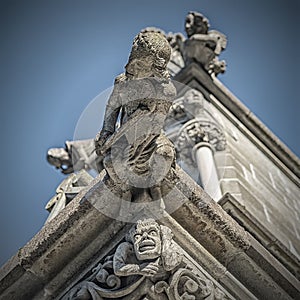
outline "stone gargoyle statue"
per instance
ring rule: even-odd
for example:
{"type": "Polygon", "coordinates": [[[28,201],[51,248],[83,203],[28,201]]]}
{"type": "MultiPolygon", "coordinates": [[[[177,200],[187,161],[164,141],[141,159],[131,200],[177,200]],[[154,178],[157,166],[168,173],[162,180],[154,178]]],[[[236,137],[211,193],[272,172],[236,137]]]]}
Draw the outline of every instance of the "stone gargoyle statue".
{"type": "Polygon", "coordinates": [[[173,237],[172,232],[168,227],[160,225],[153,219],[146,219],[144,220],[139,220],[130,230],[125,241],[118,246],[113,259],[113,267],[115,274],[119,276],[140,275],[150,277],[162,276],[173,269],[181,263],[181,256],[172,240],[173,237]]]}
{"type": "Polygon", "coordinates": [[[223,60],[219,61],[218,57],[226,47],[227,43],[227,39],[225,35],[216,30],[209,30],[210,25],[208,19],[198,12],[189,12],[186,17],[185,24],[185,30],[187,35],[187,39],[181,34],[169,34],[167,37],[173,49],[172,58],[170,59],[180,66],[182,58],[185,66],[193,62],[197,63],[203,66],[208,73],[216,75],[220,73],[224,73],[226,69],[226,62],[223,60]]]}
{"type": "Polygon", "coordinates": [[[123,198],[129,201],[142,202],[162,199],[162,186],[168,186],[167,182],[161,183],[171,177],[172,169],[175,165],[175,147],[163,132],[164,122],[176,93],[175,87],[169,78],[167,67],[171,53],[171,47],[162,33],[144,30],[137,35],[134,40],[128,63],[125,67],[125,72],[116,78],[114,88],[107,103],[102,130],[97,135],[95,139],[96,154],[101,158],[100,170],[103,165],[109,177],[111,188],[123,198]]]}

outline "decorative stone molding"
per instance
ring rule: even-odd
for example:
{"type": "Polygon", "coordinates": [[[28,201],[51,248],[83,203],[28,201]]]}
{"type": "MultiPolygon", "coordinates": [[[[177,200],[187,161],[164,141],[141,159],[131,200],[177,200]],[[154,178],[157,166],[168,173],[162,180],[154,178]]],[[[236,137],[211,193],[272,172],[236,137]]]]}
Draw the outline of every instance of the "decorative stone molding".
{"type": "Polygon", "coordinates": [[[93,177],[88,174],[85,170],[81,170],[80,172],[71,174],[65,179],[59,185],[56,190],[56,195],[51,198],[48,202],[45,207],[50,213],[46,221],[47,223],[56,216],[61,210],[65,208],[68,203],[77,196],[79,192],[80,192],[90,184],[93,178],[93,177]]]}
{"type": "Polygon", "coordinates": [[[213,105],[221,110],[224,115],[235,124],[238,119],[241,123],[242,121],[243,126],[238,128],[251,140],[258,146],[261,151],[295,183],[299,185],[300,169],[300,159],[281,141],[235,96],[216,78],[210,76],[200,67],[195,62],[186,67],[174,77],[174,80],[183,84],[195,87],[197,89],[205,89],[210,95],[210,101],[213,105]]]}
{"type": "Polygon", "coordinates": [[[299,259],[290,252],[281,242],[277,240],[275,236],[256,219],[256,217],[246,210],[244,206],[240,204],[238,200],[229,193],[226,193],[219,203],[226,212],[249,232],[275,257],[299,280],[300,278],[300,263],[299,259]]]}
{"type": "Polygon", "coordinates": [[[172,138],[179,156],[183,156],[185,160],[186,160],[193,164],[192,155],[192,150],[198,143],[207,142],[211,144],[213,151],[223,151],[226,147],[226,139],[222,127],[213,116],[209,106],[202,93],[194,89],[190,89],[184,95],[184,96],[174,101],[166,121],[165,129],[168,133],[168,129],[179,125],[181,126],[179,132],[175,134],[172,138]]]}
{"type": "MultiPolygon", "coordinates": [[[[259,298],[264,299],[276,299],[276,294],[271,282],[275,281],[285,292],[285,299],[295,298],[299,290],[298,281],[293,280],[276,260],[270,260],[270,255],[264,247],[257,248],[253,238],[240,226],[217,204],[184,172],[177,166],[176,171],[178,180],[170,201],[174,202],[184,198],[187,202],[170,216],[166,217],[160,221],[164,226],[171,228],[176,239],[176,243],[171,239],[177,253],[183,253],[182,262],[172,270],[166,272],[170,276],[158,280],[164,281],[170,286],[174,274],[182,268],[190,271],[201,280],[213,282],[213,292],[206,299],[217,299],[218,288],[225,293],[226,297],[232,299],[224,290],[223,286],[235,299],[250,300],[259,298]],[[242,260],[241,253],[249,253],[250,257],[242,260]],[[255,268],[262,276],[257,279],[255,268]],[[266,276],[275,270],[274,277],[266,276]],[[250,268],[248,262],[255,262],[250,268]]],[[[60,217],[48,222],[34,238],[26,245],[20,251],[0,272],[0,293],[3,300],[34,299],[63,299],[75,291],[75,287],[86,285],[90,290],[99,284],[90,277],[99,263],[105,265],[108,256],[114,255],[119,245],[129,240],[122,240],[128,230],[123,223],[102,214],[92,204],[95,199],[106,200],[103,205],[111,205],[110,198],[106,195],[102,180],[98,176],[90,185],[87,190],[80,192],[60,213],[60,217]]],[[[162,293],[155,297],[147,295],[153,288],[153,276],[145,277],[137,290],[141,291],[146,295],[134,298],[133,292],[122,299],[147,299],[151,300],[162,299],[172,299],[162,293]]],[[[129,280],[144,276],[138,275],[118,276],[123,280],[129,280]]],[[[87,295],[89,298],[80,299],[105,299],[105,297],[87,295]]],[[[115,208],[116,215],[119,209],[115,208]]]]}
{"type": "Polygon", "coordinates": [[[75,285],[72,289],[63,296],[62,300],[84,300],[127,299],[149,299],[154,300],[159,299],[163,300],[206,299],[230,299],[225,291],[198,269],[196,268],[194,263],[188,260],[183,251],[173,240],[173,235],[171,229],[158,223],[152,219],[141,219],[129,230],[124,241],[120,243],[112,254],[105,257],[96,267],[91,270],[91,274],[84,280],[75,285]]]}
{"type": "Polygon", "coordinates": [[[226,140],[224,134],[216,123],[203,119],[199,119],[197,118],[186,123],[179,132],[176,144],[177,148],[181,151],[187,147],[193,147],[199,143],[204,142],[208,142],[212,147],[215,151],[221,151],[225,150],[226,146],[226,140]]]}
{"type": "MultiPolygon", "coordinates": [[[[225,253],[226,255],[231,251],[229,246],[228,241],[237,248],[244,251],[250,248],[250,241],[247,232],[240,227],[238,227],[233,219],[229,218],[228,214],[209,198],[204,192],[201,195],[197,189],[198,185],[193,180],[186,176],[184,176],[184,171],[177,167],[176,172],[178,174],[179,180],[176,186],[181,193],[178,197],[186,196],[191,202],[186,203],[174,213],[178,222],[184,221],[184,225],[189,229],[194,228],[195,235],[201,237],[200,241],[204,235],[207,235],[206,247],[209,241],[220,246],[220,253],[225,253]],[[187,226],[189,224],[193,224],[191,227],[187,226]]],[[[209,250],[213,251],[213,247],[209,250]]]]}

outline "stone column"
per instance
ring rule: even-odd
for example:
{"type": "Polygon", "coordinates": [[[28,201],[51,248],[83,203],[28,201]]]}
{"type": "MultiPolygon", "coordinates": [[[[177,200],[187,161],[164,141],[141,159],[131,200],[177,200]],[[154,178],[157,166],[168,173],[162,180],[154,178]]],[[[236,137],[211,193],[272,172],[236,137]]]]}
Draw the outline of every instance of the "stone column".
{"type": "Polygon", "coordinates": [[[217,200],[221,199],[222,195],[220,187],[215,163],[213,153],[213,149],[210,143],[206,142],[200,142],[193,147],[193,156],[195,161],[196,161],[200,176],[203,188],[213,199],[217,201],[217,200]]]}
{"type": "Polygon", "coordinates": [[[225,138],[221,130],[216,123],[204,118],[196,118],[189,121],[183,125],[178,135],[175,143],[177,151],[179,151],[179,157],[189,165],[194,164],[198,171],[201,181],[203,189],[217,202],[222,196],[214,155],[215,151],[220,151],[225,150],[225,138]]]}
{"type": "Polygon", "coordinates": [[[223,129],[220,123],[214,116],[209,104],[202,93],[192,88],[186,92],[182,98],[177,99],[167,121],[167,128],[171,128],[171,138],[175,145],[179,161],[183,162],[183,169],[195,180],[200,178],[204,190],[217,202],[222,196],[214,155],[217,151],[224,151],[226,147],[226,141],[223,129]],[[171,126],[178,126],[176,130],[171,126]],[[181,125],[177,125],[181,120],[181,125]]]}

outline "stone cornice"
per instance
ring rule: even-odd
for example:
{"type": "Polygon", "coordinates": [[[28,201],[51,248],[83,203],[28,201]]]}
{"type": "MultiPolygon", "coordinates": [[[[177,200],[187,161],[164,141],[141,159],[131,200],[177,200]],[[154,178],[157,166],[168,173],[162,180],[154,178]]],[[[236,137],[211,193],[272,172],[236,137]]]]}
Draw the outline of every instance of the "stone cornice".
{"type": "Polygon", "coordinates": [[[299,280],[300,278],[300,262],[281,242],[277,240],[275,236],[266,228],[250,213],[240,204],[238,200],[229,193],[226,193],[218,203],[220,205],[221,205],[226,212],[256,238],[256,240],[260,243],[273,255],[299,280]]]}
{"type": "Polygon", "coordinates": [[[171,216],[202,245],[236,277],[242,283],[247,287],[251,287],[250,291],[260,299],[290,299],[283,290],[285,290],[293,298],[300,294],[300,290],[299,281],[265,248],[252,236],[239,225],[216,203],[191,179],[183,172],[183,171],[176,169],[179,179],[177,187],[179,192],[186,196],[189,200],[176,211],[171,216]]]}

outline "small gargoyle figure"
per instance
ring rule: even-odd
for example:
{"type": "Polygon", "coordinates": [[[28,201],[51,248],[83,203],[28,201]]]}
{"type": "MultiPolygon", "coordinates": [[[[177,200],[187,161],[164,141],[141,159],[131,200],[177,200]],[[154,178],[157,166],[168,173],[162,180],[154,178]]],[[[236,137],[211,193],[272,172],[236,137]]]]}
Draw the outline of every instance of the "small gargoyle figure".
{"type": "Polygon", "coordinates": [[[127,236],[127,241],[120,244],[117,249],[114,255],[113,262],[114,273],[118,276],[140,275],[148,277],[163,276],[168,272],[175,269],[181,262],[182,257],[172,239],[173,235],[171,231],[168,227],[159,224],[153,219],[143,219],[145,220],[140,220],[132,227],[127,236]]]}
{"type": "Polygon", "coordinates": [[[92,170],[101,172],[97,166],[98,159],[96,155],[94,149],[94,143],[93,139],[87,139],[83,140],[67,141],[65,143],[65,148],[52,148],[48,150],[47,155],[47,161],[52,165],[58,169],[64,174],[70,174],[83,169],[87,171],[92,170]]]}
{"type": "Polygon", "coordinates": [[[217,75],[219,73],[224,73],[226,69],[226,65],[225,61],[219,61],[218,57],[222,51],[226,48],[227,40],[225,35],[215,30],[209,30],[210,25],[209,24],[208,19],[198,12],[189,12],[186,18],[185,25],[185,30],[188,38],[186,40],[181,34],[177,34],[174,41],[180,52],[186,65],[192,62],[200,63],[209,73],[213,73],[217,75]]]}

